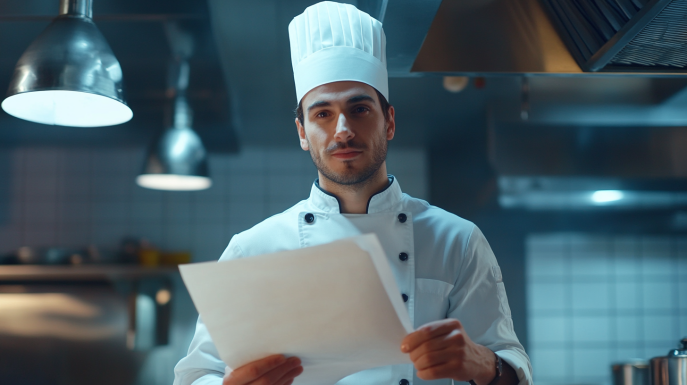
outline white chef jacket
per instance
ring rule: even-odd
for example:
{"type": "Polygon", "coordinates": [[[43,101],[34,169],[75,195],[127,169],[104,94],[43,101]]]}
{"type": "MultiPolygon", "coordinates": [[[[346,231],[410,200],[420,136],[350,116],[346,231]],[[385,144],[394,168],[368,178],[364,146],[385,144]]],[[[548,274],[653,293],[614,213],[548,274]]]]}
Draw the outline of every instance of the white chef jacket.
{"type": "MultiPolygon", "coordinates": [[[[382,244],[415,328],[428,322],[448,318],[460,320],[467,334],[474,342],[488,347],[514,368],[519,379],[519,385],[532,385],[532,371],[529,359],[513,330],[513,324],[500,269],[493,253],[483,234],[473,223],[403,193],[398,182],[393,176],[389,176],[390,182],[387,188],[371,197],[368,203],[367,214],[341,214],[338,199],[320,188],[317,181],[313,184],[309,198],[233,237],[219,260],[227,260],[312,246],[359,234],[375,233],[382,244]]],[[[188,353],[175,367],[175,385],[220,385],[226,369],[200,317],[188,353]]],[[[451,379],[428,381],[417,378],[412,363],[374,368],[357,373],[338,381],[338,385],[380,384],[391,385],[451,385],[451,379]]]]}

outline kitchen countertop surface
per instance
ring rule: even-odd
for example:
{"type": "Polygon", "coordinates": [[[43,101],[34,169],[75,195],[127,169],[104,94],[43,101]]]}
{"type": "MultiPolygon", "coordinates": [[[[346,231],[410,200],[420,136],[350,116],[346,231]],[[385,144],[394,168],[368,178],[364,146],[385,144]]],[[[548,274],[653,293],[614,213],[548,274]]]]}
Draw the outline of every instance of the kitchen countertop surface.
{"type": "Polygon", "coordinates": [[[5,265],[0,267],[0,281],[24,281],[28,280],[35,281],[45,280],[46,281],[63,280],[86,281],[101,280],[130,279],[148,278],[178,274],[178,266],[147,267],[134,265],[92,265],[68,266],[24,265],[5,265]]]}

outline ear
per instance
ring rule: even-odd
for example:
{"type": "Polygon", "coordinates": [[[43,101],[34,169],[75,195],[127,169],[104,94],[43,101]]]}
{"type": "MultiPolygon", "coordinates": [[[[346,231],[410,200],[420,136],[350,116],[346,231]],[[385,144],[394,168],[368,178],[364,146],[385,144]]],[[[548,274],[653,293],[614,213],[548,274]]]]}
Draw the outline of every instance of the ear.
{"type": "Polygon", "coordinates": [[[308,141],[307,140],[304,127],[303,126],[300,122],[298,118],[295,119],[295,125],[296,123],[301,148],[305,151],[309,151],[308,141]]]}
{"type": "Polygon", "coordinates": [[[395,132],[395,111],[393,106],[390,106],[388,119],[386,123],[386,134],[387,140],[391,140],[394,138],[395,132]]]}

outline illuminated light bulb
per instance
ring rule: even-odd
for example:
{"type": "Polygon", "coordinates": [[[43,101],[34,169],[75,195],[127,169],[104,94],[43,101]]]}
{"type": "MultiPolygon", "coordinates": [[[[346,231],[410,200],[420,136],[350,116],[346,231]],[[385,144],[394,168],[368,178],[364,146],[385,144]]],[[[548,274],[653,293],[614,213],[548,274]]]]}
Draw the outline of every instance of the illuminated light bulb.
{"type": "Polygon", "coordinates": [[[142,174],[137,177],[136,181],[139,186],[150,189],[174,191],[197,191],[206,189],[212,186],[211,178],[207,177],[184,175],[156,174],[142,174]]]}
{"type": "Polygon", "coordinates": [[[156,301],[159,305],[163,306],[167,304],[171,299],[171,294],[169,290],[165,289],[160,289],[156,294],[156,301]]]}
{"type": "Polygon", "coordinates": [[[443,87],[448,91],[453,93],[457,93],[462,91],[468,86],[470,78],[463,76],[445,76],[443,79],[443,87]]]}
{"type": "Polygon", "coordinates": [[[592,201],[596,203],[607,203],[617,201],[623,199],[624,195],[622,191],[616,190],[600,190],[593,193],[591,197],[592,201]]]}

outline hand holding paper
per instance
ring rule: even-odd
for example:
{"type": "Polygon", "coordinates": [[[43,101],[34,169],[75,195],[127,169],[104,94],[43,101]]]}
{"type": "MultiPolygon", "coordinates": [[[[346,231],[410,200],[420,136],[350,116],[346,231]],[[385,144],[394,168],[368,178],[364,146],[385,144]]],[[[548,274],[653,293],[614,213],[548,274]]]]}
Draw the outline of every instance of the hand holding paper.
{"type": "Polygon", "coordinates": [[[299,357],[305,370],[293,383],[299,385],[323,385],[332,384],[352,373],[379,366],[410,363],[409,357],[399,350],[402,339],[413,330],[409,317],[384,252],[375,235],[369,234],[336,241],[329,244],[229,261],[194,264],[180,267],[183,279],[223,361],[233,369],[274,354],[299,357]]]}
{"type": "Polygon", "coordinates": [[[223,385],[243,385],[252,384],[275,385],[288,385],[292,383],[295,378],[303,372],[300,359],[296,357],[287,358],[282,355],[272,355],[256,361],[251,362],[233,371],[227,370],[223,380],[223,385]]]}

